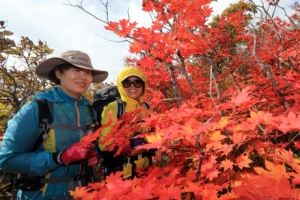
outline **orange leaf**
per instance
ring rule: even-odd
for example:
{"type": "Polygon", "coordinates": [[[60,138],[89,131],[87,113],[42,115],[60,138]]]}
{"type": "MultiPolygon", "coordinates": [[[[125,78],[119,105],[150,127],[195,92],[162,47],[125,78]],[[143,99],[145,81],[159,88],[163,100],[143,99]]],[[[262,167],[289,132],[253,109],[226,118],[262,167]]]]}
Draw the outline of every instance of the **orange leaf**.
{"type": "Polygon", "coordinates": [[[190,138],[193,137],[195,133],[193,128],[189,125],[184,125],[182,128],[184,132],[184,137],[188,140],[192,139],[190,138]]]}
{"type": "Polygon", "coordinates": [[[81,142],[83,143],[81,144],[86,144],[94,141],[98,141],[99,135],[99,134],[94,133],[90,131],[91,132],[87,132],[89,133],[84,137],[83,137],[81,142]]]}
{"type": "Polygon", "coordinates": [[[246,139],[246,135],[241,132],[237,132],[239,133],[234,133],[231,138],[235,145],[236,144],[241,143],[246,139]]]}
{"type": "Polygon", "coordinates": [[[110,183],[108,182],[114,182],[119,179],[120,179],[120,178],[122,175],[122,171],[117,171],[116,173],[112,173],[108,176],[106,178],[106,182],[110,183]]]}
{"type": "Polygon", "coordinates": [[[249,164],[253,162],[254,161],[250,160],[248,156],[243,154],[239,156],[235,161],[240,169],[242,169],[244,168],[242,167],[249,168],[249,164]]]}
{"type": "Polygon", "coordinates": [[[147,144],[141,145],[136,147],[135,150],[142,149],[150,149],[161,148],[162,144],[162,136],[160,132],[156,132],[156,135],[146,135],[146,139],[148,142],[147,144]]]}
{"type": "Polygon", "coordinates": [[[230,119],[227,117],[222,117],[218,124],[218,128],[222,130],[223,129],[230,124],[231,124],[231,121],[227,119],[230,119]]]}
{"type": "Polygon", "coordinates": [[[69,193],[70,191],[70,195],[74,197],[74,199],[78,198],[79,199],[87,194],[86,187],[77,187],[76,186],[75,191],[70,190],[69,193]]]}
{"type": "Polygon", "coordinates": [[[142,43],[137,41],[134,42],[134,43],[130,45],[130,47],[129,51],[132,53],[137,53],[141,51],[142,47],[142,43]]]}
{"type": "Polygon", "coordinates": [[[232,169],[233,167],[233,162],[230,160],[226,159],[225,161],[222,161],[220,167],[223,167],[225,171],[228,169],[232,169]]]}
{"type": "Polygon", "coordinates": [[[218,177],[218,176],[220,172],[217,170],[215,170],[212,172],[207,176],[209,180],[212,180],[214,178],[218,177]]]}
{"type": "Polygon", "coordinates": [[[154,135],[146,136],[147,141],[150,143],[157,143],[161,144],[162,138],[161,134],[158,132],[157,131],[156,135],[154,135]]]}
{"type": "Polygon", "coordinates": [[[234,126],[234,131],[239,131],[252,130],[253,129],[253,125],[251,123],[243,121],[241,124],[237,124],[235,128],[234,126]]]}
{"type": "Polygon", "coordinates": [[[288,163],[292,162],[294,158],[293,153],[293,151],[289,150],[288,151],[284,149],[280,149],[280,151],[278,157],[280,157],[288,163]]]}
{"type": "Polygon", "coordinates": [[[283,178],[288,178],[288,176],[286,172],[284,164],[280,165],[278,164],[276,165],[271,162],[267,160],[265,160],[265,163],[267,170],[264,169],[260,167],[255,167],[254,169],[258,174],[263,175],[267,177],[269,177],[275,180],[281,180],[283,178]]]}
{"type": "MultiPolygon", "coordinates": [[[[256,113],[252,111],[250,113],[251,118],[248,118],[248,121],[254,125],[255,126],[256,126],[262,123],[269,122],[272,117],[272,114],[271,114],[267,112],[267,113],[263,111],[259,111],[256,113]]],[[[252,130],[254,128],[253,126],[252,130]]]]}
{"type": "Polygon", "coordinates": [[[210,138],[212,139],[210,140],[217,141],[221,140],[228,137],[225,136],[220,134],[222,133],[219,131],[217,131],[213,133],[210,138]]]}
{"type": "Polygon", "coordinates": [[[233,147],[232,145],[228,146],[224,146],[219,149],[218,154],[220,151],[222,157],[224,154],[226,156],[232,151],[233,147]]]}

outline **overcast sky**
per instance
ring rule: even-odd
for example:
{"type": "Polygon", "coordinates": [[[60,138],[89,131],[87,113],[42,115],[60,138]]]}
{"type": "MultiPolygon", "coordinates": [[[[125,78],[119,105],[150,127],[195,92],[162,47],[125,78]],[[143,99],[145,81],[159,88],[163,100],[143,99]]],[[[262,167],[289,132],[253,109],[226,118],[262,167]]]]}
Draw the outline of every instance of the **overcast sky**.
{"type": "MultiPolygon", "coordinates": [[[[3,20],[8,22],[6,29],[12,31],[14,34],[12,38],[19,44],[21,36],[28,36],[35,44],[40,40],[45,41],[50,48],[54,49],[54,53],[49,57],[54,57],[58,56],[63,52],[70,49],[74,49],[84,51],[90,55],[94,68],[106,70],[110,73],[106,82],[116,82],[117,73],[124,67],[124,57],[127,53],[129,47],[128,43],[116,43],[103,39],[102,37],[112,40],[121,41],[113,33],[104,29],[105,24],[88,15],[79,9],[63,4],[69,2],[66,0],[3,0],[0,5],[0,21],[3,20]]],[[[142,0],[111,0],[109,18],[112,22],[120,19],[127,18],[127,14],[128,8],[131,19],[138,22],[138,26],[148,26],[150,21],[148,14],[143,12],[141,4],[142,0]]],[[[103,16],[102,8],[99,1],[86,0],[84,5],[94,13],[99,16],[103,16]]],[[[238,2],[238,0],[218,0],[218,2],[212,4],[215,13],[220,14],[229,4],[238,2]]],[[[281,0],[280,5],[285,6],[290,5],[297,0],[281,0]]],[[[72,3],[82,0],[68,0],[72,3]]]]}

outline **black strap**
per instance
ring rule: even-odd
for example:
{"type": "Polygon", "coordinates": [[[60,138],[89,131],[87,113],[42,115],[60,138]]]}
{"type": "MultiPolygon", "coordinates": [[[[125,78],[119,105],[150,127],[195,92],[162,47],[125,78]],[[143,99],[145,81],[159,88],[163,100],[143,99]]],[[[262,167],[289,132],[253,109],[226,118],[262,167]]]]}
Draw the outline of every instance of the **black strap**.
{"type": "Polygon", "coordinates": [[[48,132],[49,128],[47,126],[48,124],[52,124],[53,120],[53,111],[52,104],[46,100],[42,99],[33,99],[37,104],[38,105],[39,121],[40,124],[39,133],[32,149],[32,151],[35,151],[38,147],[39,145],[43,143],[44,139],[44,134],[48,132]]]}
{"type": "MultiPolygon", "coordinates": [[[[118,100],[115,100],[117,106],[116,110],[117,118],[119,119],[121,115],[125,113],[126,106],[126,102],[120,99],[116,99],[118,100]]],[[[143,104],[148,111],[150,109],[150,105],[146,102],[143,102],[143,104]]]]}
{"type": "Polygon", "coordinates": [[[116,110],[116,114],[118,119],[119,119],[121,115],[125,113],[126,103],[126,102],[120,99],[116,99],[118,100],[115,100],[116,106],[117,104],[116,110]]]}
{"type": "Polygon", "coordinates": [[[35,151],[39,146],[39,145],[43,143],[44,139],[47,135],[48,131],[52,128],[70,130],[85,130],[89,128],[97,126],[97,122],[94,116],[93,106],[89,105],[88,104],[89,113],[91,117],[93,122],[93,126],[77,127],[65,125],[52,125],[53,119],[53,112],[52,103],[44,99],[33,99],[37,104],[38,105],[39,121],[39,126],[40,126],[38,135],[36,140],[32,149],[32,151],[35,151]]]}
{"type": "Polygon", "coordinates": [[[143,103],[147,110],[149,110],[150,109],[150,105],[146,102],[143,102],[143,103]]]}
{"type": "Polygon", "coordinates": [[[92,121],[94,125],[95,131],[97,127],[98,129],[99,124],[94,115],[94,110],[92,105],[88,105],[89,113],[92,119],[92,121]]]}

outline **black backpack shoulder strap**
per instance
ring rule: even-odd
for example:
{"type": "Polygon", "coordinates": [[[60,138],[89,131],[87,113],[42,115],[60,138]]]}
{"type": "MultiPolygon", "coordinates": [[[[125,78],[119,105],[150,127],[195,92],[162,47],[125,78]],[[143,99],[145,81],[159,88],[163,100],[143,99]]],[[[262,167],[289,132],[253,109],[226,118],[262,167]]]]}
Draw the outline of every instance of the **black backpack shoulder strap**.
{"type": "MultiPolygon", "coordinates": [[[[116,100],[115,100],[117,107],[116,114],[117,112],[117,118],[120,118],[121,115],[125,113],[126,103],[127,102],[122,101],[124,100],[118,99],[116,100]]],[[[147,110],[151,109],[150,108],[150,106],[147,102],[143,102],[143,103],[147,110]]]]}
{"type": "Polygon", "coordinates": [[[92,121],[93,123],[91,127],[96,128],[97,128],[99,124],[98,123],[94,115],[94,109],[92,105],[88,105],[89,113],[92,119],[92,121]]]}
{"type": "Polygon", "coordinates": [[[121,115],[125,113],[126,103],[127,102],[125,102],[119,98],[116,100],[115,99],[116,106],[116,110],[117,118],[119,119],[121,115]]]}
{"type": "Polygon", "coordinates": [[[47,126],[48,124],[52,124],[53,120],[53,115],[52,104],[46,100],[42,99],[33,99],[37,104],[38,105],[39,125],[39,133],[32,149],[32,151],[35,151],[38,147],[44,141],[44,137],[47,136],[49,129],[47,126]]]}
{"type": "Polygon", "coordinates": [[[143,103],[147,110],[149,110],[150,109],[150,105],[146,102],[143,102],[143,103]]]}

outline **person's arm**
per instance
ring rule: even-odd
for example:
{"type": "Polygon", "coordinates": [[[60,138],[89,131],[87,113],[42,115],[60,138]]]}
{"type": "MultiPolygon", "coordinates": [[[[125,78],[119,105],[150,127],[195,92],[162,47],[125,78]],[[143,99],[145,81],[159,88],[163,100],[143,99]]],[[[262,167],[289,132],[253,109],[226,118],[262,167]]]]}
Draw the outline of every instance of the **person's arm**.
{"type": "Polygon", "coordinates": [[[2,147],[0,151],[0,168],[5,171],[15,172],[20,173],[27,173],[31,176],[37,175],[42,176],[48,172],[55,169],[58,165],[53,161],[52,157],[52,153],[48,151],[36,152],[31,152],[38,135],[39,129],[38,107],[35,102],[30,102],[23,106],[19,111],[12,119],[8,121],[8,126],[6,131],[4,135],[2,147]]]}

